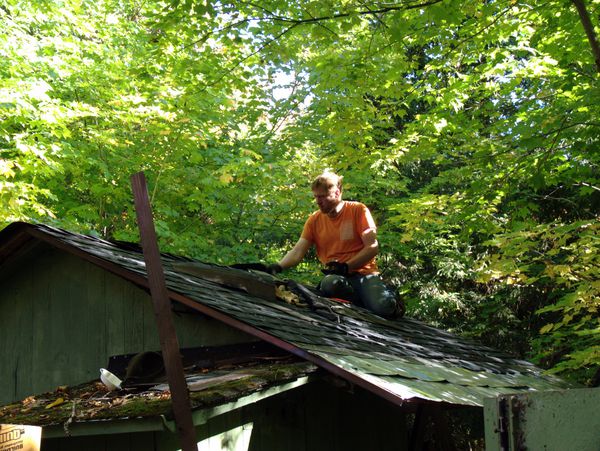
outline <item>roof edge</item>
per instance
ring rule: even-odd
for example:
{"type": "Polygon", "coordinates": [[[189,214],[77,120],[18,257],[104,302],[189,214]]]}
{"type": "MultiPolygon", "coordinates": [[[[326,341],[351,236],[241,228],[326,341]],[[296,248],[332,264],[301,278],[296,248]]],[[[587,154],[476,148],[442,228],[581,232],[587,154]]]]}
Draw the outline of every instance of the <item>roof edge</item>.
{"type": "MultiPolygon", "coordinates": [[[[62,438],[76,436],[89,436],[141,432],[165,432],[177,434],[177,427],[175,421],[168,419],[162,414],[154,417],[142,418],[132,418],[116,420],[100,420],[81,422],[73,422],[67,427],[63,425],[54,425],[43,428],[42,435],[44,439],[62,438]]],[[[270,387],[262,391],[248,395],[221,405],[192,411],[193,426],[197,427],[203,425],[216,416],[222,415],[282,393],[301,387],[318,379],[317,375],[308,375],[283,384],[270,387]]]]}

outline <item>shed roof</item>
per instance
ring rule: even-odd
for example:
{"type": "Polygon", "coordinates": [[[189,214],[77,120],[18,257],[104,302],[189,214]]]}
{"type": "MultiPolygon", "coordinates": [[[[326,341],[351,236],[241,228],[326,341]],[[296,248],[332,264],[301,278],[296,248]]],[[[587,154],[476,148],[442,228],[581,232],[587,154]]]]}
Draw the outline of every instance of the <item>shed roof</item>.
{"type": "MultiPolygon", "coordinates": [[[[51,392],[32,395],[24,399],[0,407],[0,423],[23,424],[43,426],[45,438],[66,435],[89,435],[114,432],[114,428],[130,432],[146,430],[171,430],[175,428],[171,406],[171,398],[164,371],[141,382],[125,378],[122,390],[110,391],[98,380],[70,387],[62,385],[51,392]]],[[[201,424],[210,418],[298,387],[318,378],[311,377],[317,369],[314,365],[289,354],[255,344],[235,347],[237,357],[232,358],[232,345],[210,348],[184,349],[185,376],[190,394],[190,402],[195,424],[201,424]],[[208,353],[213,357],[208,360],[202,358],[208,353]]],[[[125,355],[112,357],[109,365],[114,364],[113,372],[136,356],[125,355]]]]}
{"type": "MultiPolygon", "coordinates": [[[[30,396],[22,400],[0,407],[0,419],[2,423],[44,426],[43,437],[47,438],[68,436],[108,434],[121,432],[168,431],[175,432],[176,426],[172,411],[171,395],[166,384],[159,384],[152,387],[108,392],[102,383],[95,381],[72,387],[62,386],[53,391],[30,396]]],[[[190,393],[190,404],[194,425],[200,425],[217,416],[250,405],[304,385],[312,381],[316,366],[308,362],[286,361],[257,362],[252,365],[246,364],[228,368],[192,372],[186,371],[186,380],[190,393]]]]}
{"type": "MultiPolygon", "coordinates": [[[[175,269],[180,262],[191,260],[162,253],[162,261],[170,298],[187,306],[284,349],[380,396],[398,405],[411,401],[426,400],[453,404],[482,406],[484,398],[510,392],[566,388],[566,383],[556,378],[545,375],[541,369],[526,361],[517,359],[499,351],[473,342],[410,318],[387,320],[359,307],[329,301],[326,311],[310,309],[280,301],[272,301],[175,269]]],[[[43,225],[13,223],[0,232],[0,265],[33,240],[40,240],[76,255],[143,287],[148,287],[143,256],[138,246],[126,243],[111,242],[43,225]]],[[[242,270],[218,267],[233,272],[242,270]]]]}

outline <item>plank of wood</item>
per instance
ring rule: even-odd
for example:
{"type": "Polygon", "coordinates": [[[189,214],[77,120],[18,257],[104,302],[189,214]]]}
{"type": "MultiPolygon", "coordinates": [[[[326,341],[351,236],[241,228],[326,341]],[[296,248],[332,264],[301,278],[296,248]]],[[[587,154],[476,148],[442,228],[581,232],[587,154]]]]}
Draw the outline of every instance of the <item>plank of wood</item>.
{"type": "Polygon", "coordinates": [[[226,286],[242,290],[253,296],[259,297],[266,300],[276,301],[275,284],[271,282],[266,282],[246,271],[232,268],[218,267],[208,265],[197,262],[177,262],[172,265],[174,270],[196,276],[226,286]]]}
{"type": "Polygon", "coordinates": [[[148,280],[155,310],[155,315],[158,327],[161,348],[171,392],[173,411],[181,441],[183,451],[197,451],[195,431],[192,418],[190,401],[184,374],[182,361],[179,352],[179,347],[171,311],[171,304],[168,294],[157,241],[144,173],[140,172],[132,176],[132,185],[134,194],[136,210],[148,280]]]}

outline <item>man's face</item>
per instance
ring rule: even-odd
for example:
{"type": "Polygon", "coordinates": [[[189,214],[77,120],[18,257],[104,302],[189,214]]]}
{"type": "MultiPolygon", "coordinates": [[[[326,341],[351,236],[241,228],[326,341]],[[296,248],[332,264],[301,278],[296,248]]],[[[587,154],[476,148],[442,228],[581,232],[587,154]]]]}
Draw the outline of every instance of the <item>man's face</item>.
{"type": "Polygon", "coordinates": [[[319,208],[322,213],[328,214],[334,211],[336,206],[340,203],[341,199],[341,194],[340,189],[334,186],[328,189],[325,187],[320,187],[313,189],[313,195],[317,204],[319,208]]]}

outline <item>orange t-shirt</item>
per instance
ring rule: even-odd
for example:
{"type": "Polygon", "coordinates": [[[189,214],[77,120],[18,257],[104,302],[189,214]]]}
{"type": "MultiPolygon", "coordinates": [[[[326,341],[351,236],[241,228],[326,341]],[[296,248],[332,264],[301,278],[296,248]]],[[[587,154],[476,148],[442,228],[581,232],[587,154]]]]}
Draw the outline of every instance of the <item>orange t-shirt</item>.
{"type": "MultiPolygon", "coordinates": [[[[305,224],[301,237],[307,240],[315,245],[318,258],[324,264],[331,261],[346,262],[359,252],[364,246],[361,236],[369,230],[376,230],[376,225],[368,208],[362,203],[350,201],[346,201],[339,215],[333,219],[319,210],[310,215],[305,224]]],[[[374,258],[355,271],[364,274],[370,274],[379,272],[374,258]]]]}

